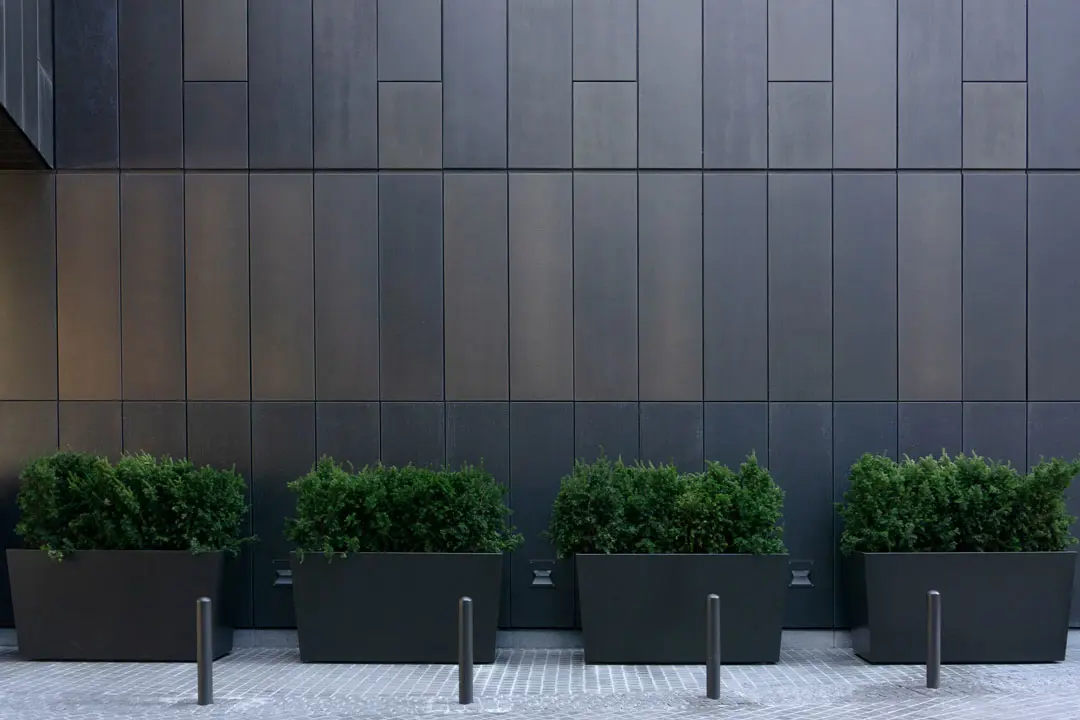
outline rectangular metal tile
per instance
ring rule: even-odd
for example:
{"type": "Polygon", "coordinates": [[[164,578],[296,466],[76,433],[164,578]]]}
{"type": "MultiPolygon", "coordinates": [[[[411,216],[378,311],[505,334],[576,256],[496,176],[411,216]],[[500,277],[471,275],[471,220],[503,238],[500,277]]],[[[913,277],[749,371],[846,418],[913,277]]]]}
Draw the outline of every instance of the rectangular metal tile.
{"type": "Polygon", "coordinates": [[[442,49],[442,0],[396,0],[389,2],[378,2],[378,60],[380,81],[441,81],[442,49]]]}
{"type": "Polygon", "coordinates": [[[833,229],[833,359],[834,399],[840,401],[895,400],[897,395],[897,190],[895,174],[845,174],[835,174],[833,182],[834,202],[833,229]]]}
{"type": "Polygon", "coordinates": [[[250,399],[248,178],[246,174],[207,174],[187,173],[185,177],[185,210],[187,366],[188,399],[193,400],[245,400],[250,399]]]}
{"type": "Polygon", "coordinates": [[[832,167],[832,83],[785,82],[769,84],[769,168],[788,169],[820,169],[832,167]]]}
{"type": "Polygon", "coordinates": [[[703,292],[705,324],[704,331],[704,387],[706,400],[727,401],[768,400],[768,294],[767,179],[765,174],[706,174],[704,178],[703,292]]]}
{"type": "Polygon", "coordinates": [[[314,163],[316,168],[377,168],[378,137],[377,42],[377,0],[313,0],[313,101],[314,163]]]}
{"type": "Polygon", "coordinates": [[[185,402],[124,402],[122,410],[123,414],[123,441],[124,451],[130,453],[146,452],[156,457],[166,455],[176,458],[184,458],[188,456],[187,443],[187,415],[185,402]]]}
{"type": "Polygon", "coordinates": [[[248,6],[248,72],[250,164],[253,169],[303,169],[313,167],[313,159],[312,0],[257,0],[248,6]]]}
{"type": "Polygon", "coordinates": [[[898,390],[900,400],[944,401],[962,399],[962,301],[961,178],[959,174],[900,174],[898,181],[898,390]]]}
{"type": "Polygon", "coordinates": [[[341,463],[348,463],[356,470],[378,462],[380,455],[381,422],[379,402],[318,402],[316,406],[316,450],[319,457],[328,456],[341,463]]]}
{"type": "Polygon", "coordinates": [[[315,400],[314,261],[313,216],[313,182],[311,174],[263,174],[252,174],[249,180],[250,194],[251,351],[252,355],[252,400],[315,400]]]}
{"type": "Polygon", "coordinates": [[[295,496],[287,487],[288,483],[304,475],[310,470],[315,459],[315,403],[252,403],[252,517],[253,531],[261,540],[253,546],[253,619],[255,627],[296,627],[291,587],[275,585],[278,570],[287,569],[292,545],[284,538],[284,521],[295,513],[295,496]]]}
{"type": "Polygon", "coordinates": [[[38,73],[37,28],[37,0],[10,0],[22,3],[22,36],[21,51],[22,89],[23,99],[22,116],[19,120],[24,133],[36,147],[39,143],[39,113],[37,77],[38,73]]]}
{"type": "Polygon", "coordinates": [[[184,89],[183,0],[176,0],[148,3],[143,0],[119,0],[119,108],[120,166],[126,168],[179,168],[183,167],[184,89]]]}
{"type": "Polygon", "coordinates": [[[989,169],[1025,169],[1027,162],[1027,86],[1022,83],[965,83],[963,90],[964,113],[963,146],[963,159],[965,168],[989,169]]]}
{"type": "Polygon", "coordinates": [[[702,0],[639,0],[639,104],[639,163],[642,168],[702,168],[702,72],[703,13],[702,0]]]}
{"type": "Polygon", "coordinates": [[[639,459],[639,406],[637,402],[623,403],[575,403],[575,458],[590,463],[602,455],[612,460],[620,459],[629,464],[639,459]]]}
{"type": "Polygon", "coordinates": [[[830,176],[823,174],[772,174],[769,179],[768,305],[769,321],[769,399],[776,401],[822,401],[832,399],[832,189],[830,176]]]}
{"type": "Polygon", "coordinates": [[[834,22],[835,26],[833,84],[833,165],[838,168],[860,169],[896,168],[897,75],[897,0],[834,0],[834,22]]]}
{"type": "Polygon", "coordinates": [[[183,0],[184,60],[184,79],[191,81],[246,81],[248,74],[248,0],[183,0]]]}
{"type": "Polygon", "coordinates": [[[770,405],[769,466],[776,481],[785,492],[784,537],[792,562],[809,563],[809,580],[812,586],[793,589],[789,595],[784,626],[788,628],[818,628],[831,627],[834,609],[834,565],[833,520],[835,516],[833,501],[833,430],[832,405],[828,403],[774,403],[770,405]]]}
{"type": "Polygon", "coordinates": [[[575,398],[584,401],[602,401],[635,400],[638,396],[638,317],[636,277],[638,268],[637,217],[637,175],[627,174],[577,174],[574,180],[574,336],[575,398]]]}
{"type": "Polygon", "coordinates": [[[443,466],[445,459],[445,412],[443,403],[427,402],[383,402],[381,406],[381,461],[389,465],[404,466],[410,463],[417,466],[439,468],[443,466]]]}
{"type": "Polygon", "coordinates": [[[22,45],[21,0],[15,0],[15,2],[0,4],[0,13],[4,14],[0,29],[3,39],[0,57],[3,73],[3,98],[5,108],[16,122],[21,122],[23,101],[22,92],[22,45]]]}
{"type": "MultiPolygon", "coordinates": [[[[58,111],[55,118],[55,144],[56,164],[58,168],[117,168],[119,159],[117,0],[55,0],[54,25],[55,51],[55,76],[64,80],[55,86],[55,104],[58,111]]],[[[10,104],[13,82],[10,63],[8,63],[8,99],[10,104]]],[[[8,15],[15,3],[7,3],[8,15]]]]}
{"type": "Polygon", "coordinates": [[[700,174],[642,173],[639,177],[640,200],[638,214],[639,249],[638,254],[639,270],[638,277],[640,392],[642,400],[667,401],[701,400],[703,379],[702,200],[702,178],[700,174]]]}
{"type": "Polygon", "coordinates": [[[60,398],[68,400],[112,400],[121,398],[119,177],[115,174],[59,174],[56,181],[57,288],[59,389],[60,398]]]}
{"type": "Polygon", "coordinates": [[[53,29],[54,25],[53,0],[37,0],[38,58],[41,65],[45,72],[51,76],[53,72],[53,29]]]}
{"type": "Polygon", "coordinates": [[[50,167],[55,165],[54,150],[55,144],[54,121],[54,96],[52,79],[39,64],[38,71],[38,92],[40,108],[39,119],[41,126],[40,141],[37,147],[50,167]]]}
{"type": "Polygon", "coordinates": [[[716,461],[733,469],[737,468],[753,453],[760,464],[767,467],[769,460],[769,408],[767,403],[719,402],[707,402],[704,406],[704,457],[706,461],[716,461]]]}
{"type": "Polygon", "coordinates": [[[507,164],[507,0],[456,0],[443,5],[443,166],[449,168],[505,168],[507,164]]]}
{"type": "Polygon", "coordinates": [[[381,167],[395,169],[438,169],[442,167],[442,89],[439,83],[385,82],[379,84],[379,161],[381,167]]]}
{"type": "Polygon", "coordinates": [[[381,175],[379,193],[380,260],[380,308],[381,395],[384,400],[442,400],[444,361],[443,352],[443,192],[441,175],[381,175]]]}
{"type": "Polygon", "coordinates": [[[1026,466],[1027,444],[1027,405],[1023,402],[965,402],[963,409],[963,440],[965,453],[975,453],[988,458],[1009,463],[1023,471],[1026,466]]]}
{"type": "Polygon", "coordinates": [[[59,426],[59,446],[61,450],[92,453],[106,456],[115,462],[122,454],[122,414],[120,401],[60,401],[58,410],[59,426]]]}
{"type": "Polygon", "coordinates": [[[574,82],[574,168],[596,169],[635,168],[637,164],[638,138],[637,86],[631,83],[595,82],[574,82]]]}
{"type": "Polygon", "coordinates": [[[378,178],[374,175],[320,174],[314,177],[315,263],[315,316],[316,390],[318,400],[377,400],[379,396],[379,279],[378,178]]]}
{"type": "Polygon", "coordinates": [[[632,81],[637,79],[638,17],[638,0],[573,0],[573,80],[608,81],[632,81]]]}
{"type": "Polygon", "coordinates": [[[248,167],[248,100],[247,83],[237,82],[185,82],[184,87],[184,167],[188,169],[243,169],[248,167]]]}
{"type": "Polygon", "coordinates": [[[936,457],[944,452],[954,456],[963,450],[963,417],[962,402],[900,402],[898,413],[899,422],[898,437],[898,449],[900,454],[915,458],[923,457],[928,455],[936,457]]]}
{"type": "Polygon", "coordinates": [[[57,396],[57,315],[55,176],[51,174],[25,174],[8,173],[0,175],[0,226],[5,230],[0,235],[0,267],[18,269],[7,273],[0,288],[0,303],[10,310],[0,313],[0,346],[6,349],[0,353],[0,398],[7,400],[55,400],[57,396]]]}
{"type": "Polygon", "coordinates": [[[573,256],[573,180],[570,174],[512,174],[509,178],[509,198],[510,392],[513,399],[534,400],[567,400],[573,398],[574,370],[573,298],[574,294],[573,256]]]}
{"type": "Polygon", "coordinates": [[[446,397],[450,400],[507,400],[509,396],[508,197],[506,173],[447,173],[444,178],[445,348],[446,397]]]}
{"type": "Polygon", "coordinates": [[[1027,280],[1025,276],[1027,261],[1027,177],[1022,174],[969,174],[963,180],[963,399],[968,400],[1025,400],[1027,387],[1026,345],[1027,341],[1027,280]]]}
{"type": "Polygon", "coordinates": [[[767,4],[754,0],[704,0],[704,51],[703,74],[704,140],[704,164],[705,168],[762,169],[767,167],[768,129],[768,66],[767,35],[768,27],[767,4]]]}
{"type": "Polygon", "coordinates": [[[123,398],[127,400],[182,400],[186,398],[185,361],[184,234],[184,185],[181,173],[134,173],[121,176],[121,319],[123,398]]]}
{"type": "Polygon", "coordinates": [[[769,16],[769,81],[832,81],[832,0],[770,0],[768,4],[769,16]]]}
{"type": "Polygon", "coordinates": [[[640,408],[640,449],[642,459],[647,462],[674,464],[682,472],[700,472],[703,467],[704,422],[703,415],[703,404],[699,402],[642,402],[640,408]]]}
{"type": "Polygon", "coordinates": [[[908,0],[898,4],[898,43],[899,55],[898,78],[898,146],[900,167],[922,169],[959,167],[961,162],[961,131],[962,0],[908,0]]]}
{"type": "Polygon", "coordinates": [[[964,3],[963,14],[964,81],[1025,81],[1027,68],[1027,0],[979,0],[964,3]]]}
{"type": "Polygon", "coordinates": [[[508,126],[509,166],[513,168],[571,168],[572,138],[572,0],[509,0],[508,17],[508,126]]]}
{"type": "Polygon", "coordinates": [[[1080,400],[1080,378],[1074,359],[1080,352],[1080,298],[1075,291],[1074,268],[1080,266],[1080,245],[1075,241],[1080,233],[1080,174],[1031,174],[1028,179],[1028,216],[1027,269],[1028,291],[1027,332],[1028,401],[1080,400]]]}
{"type": "Polygon", "coordinates": [[[1074,131],[1080,124],[1080,94],[1076,93],[1076,68],[1080,63],[1080,45],[1077,41],[1076,27],[1080,27],[1080,4],[1053,0],[1028,0],[1028,80],[1029,102],[1028,114],[1029,152],[1029,168],[1052,169],[1080,169],[1080,134],[1074,131]]]}
{"type": "Polygon", "coordinates": [[[574,455],[574,404],[566,403],[510,403],[510,440],[511,494],[514,523],[524,537],[524,545],[511,554],[511,603],[510,626],[520,628],[573,628],[575,624],[575,579],[572,559],[556,560],[554,549],[543,533],[549,528],[550,510],[559,490],[561,479],[572,471],[574,455]],[[552,585],[533,584],[538,572],[549,571],[552,585]]]}

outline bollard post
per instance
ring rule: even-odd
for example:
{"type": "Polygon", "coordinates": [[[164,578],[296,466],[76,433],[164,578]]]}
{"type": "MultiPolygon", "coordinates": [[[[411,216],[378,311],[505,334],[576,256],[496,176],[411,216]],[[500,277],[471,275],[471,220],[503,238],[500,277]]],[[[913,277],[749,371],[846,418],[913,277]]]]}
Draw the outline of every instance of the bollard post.
{"type": "Polygon", "coordinates": [[[927,595],[927,649],[926,688],[936,689],[940,687],[942,614],[941,599],[940,593],[935,590],[930,590],[927,595]]]}
{"type": "Polygon", "coordinates": [[[473,703],[474,699],[473,686],[473,607],[471,597],[462,597],[459,601],[459,634],[458,651],[459,699],[459,704],[465,705],[473,703]]]}
{"type": "Polygon", "coordinates": [[[205,597],[197,599],[197,645],[196,649],[197,673],[197,702],[200,706],[213,704],[213,629],[211,600],[205,597]]]}
{"type": "Polygon", "coordinates": [[[707,699],[720,699],[721,680],[720,673],[721,666],[720,616],[720,597],[716,594],[711,594],[707,596],[706,638],[706,683],[707,699]]]}

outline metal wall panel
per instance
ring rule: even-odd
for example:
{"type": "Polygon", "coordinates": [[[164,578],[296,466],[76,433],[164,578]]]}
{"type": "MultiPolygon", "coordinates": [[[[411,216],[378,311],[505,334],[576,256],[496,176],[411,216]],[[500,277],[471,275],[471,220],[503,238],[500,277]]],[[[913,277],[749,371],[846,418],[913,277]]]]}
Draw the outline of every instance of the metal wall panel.
{"type": "Polygon", "coordinates": [[[833,359],[834,399],[840,401],[896,400],[897,391],[897,200],[896,175],[890,174],[837,174],[833,181],[834,203],[833,230],[833,359]]]}
{"type": "Polygon", "coordinates": [[[1022,471],[1026,468],[1027,448],[1027,405],[1023,402],[965,402],[963,409],[963,434],[964,452],[978,454],[991,459],[1008,462],[1022,471]]]}
{"type": "Polygon", "coordinates": [[[574,423],[575,433],[575,458],[590,462],[603,455],[613,461],[619,459],[629,464],[640,458],[639,447],[639,403],[576,403],[574,423]]]}
{"type": "Polygon", "coordinates": [[[962,0],[907,0],[898,4],[898,41],[899,55],[898,78],[898,99],[899,167],[926,169],[959,167],[961,163],[961,130],[962,0]]]}
{"type": "Polygon", "coordinates": [[[638,268],[637,216],[637,175],[627,174],[578,174],[574,180],[574,336],[575,398],[584,401],[602,401],[635,400],[638,396],[638,315],[636,279],[638,268]]]}
{"type": "Polygon", "coordinates": [[[441,81],[442,53],[442,0],[396,0],[389,2],[378,2],[378,61],[380,81],[441,81]]]}
{"type": "Polygon", "coordinates": [[[572,109],[572,0],[509,0],[508,17],[508,124],[509,166],[516,168],[569,168],[571,164],[573,122],[572,109]]]}
{"type": "Polygon", "coordinates": [[[187,420],[186,403],[182,402],[124,402],[122,407],[123,439],[124,451],[130,453],[146,452],[156,457],[166,455],[176,458],[184,458],[188,456],[187,441],[187,420]]]}
{"type": "Polygon", "coordinates": [[[702,168],[702,66],[703,20],[702,0],[639,0],[639,31],[638,50],[640,66],[638,83],[639,99],[639,162],[642,168],[702,168]]]}
{"type": "Polygon", "coordinates": [[[257,0],[248,6],[248,73],[250,162],[252,168],[277,169],[303,169],[313,167],[312,0],[257,0]]]}
{"type": "Polygon", "coordinates": [[[245,400],[250,399],[248,176],[239,174],[205,174],[187,173],[185,177],[185,243],[186,255],[187,395],[189,400],[245,400]]]}
{"type": "Polygon", "coordinates": [[[642,402],[640,408],[640,445],[641,457],[645,462],[672,463],[682,472],[700,472],[703,467],[704,422],[703,415],[703,404],[699,402],[642,402]]]}
{"type": "Polygon", "coordinates": [[[246,81],[248,72],[248,0],[183,0],[184,62],[184,79],[191,81],[246,81]]]}
{"type": "Polygon", "coordinates": [[[749,169],[766,167],[768,158],[768,97],[767,4],[754,0],[704,0],[703,97],[704,119],[704,167],[709,168],[749,169]]]}
{"type": "Polygon", "coordinates": [[[58,408],[59,430],[59,448],[66,451],[83,452],[103,455],[114,461],[118,459],[122,452],[122,413],[120,401],[61,401],[58,408]]]}
{"type": "Polygon", "coordinates": [[[593,81],[632,81],[637,79],[638,0],[573,0],[573,79],[593,81]]]}
{"type": "Polygon", "coordinates": [[[250,176],[250,224],[252,400],[315,400],[314,259],[313,220],[313,182],[311,174],[260,174],[250,176]]]}
{"type": "Polygon", "coordinates": [[[314,163],[316,168],[377,168],[378,139],[377,40],[377,0],[313,0],[313,103],[314,163]]]}
{"type": "Polygon", "coordinates": [[[1027,68],[1027,0],[979,0],[975,2],[965,2],[963,10],[963,80],[968,81],[1025,81],[1027,68]]]}
{"type": "Polygon", "coordinates": [[[704,330],[704,380],[705,400],[768,400],[768,311],[768,190],[766,174],[706,174],[704,178],[703,292],[705,325],[704,330]]]}
{"type": "Polygon", "coordinates": [[[1027,262],[1027,177],[1022,174],[968,174],[963,179],[963,399],[968,400],[1025,400],[1027,389],[1026,347],[1027,341],[1027,279],[1025,275],[1027,262]]]}
{"type": "Polygon", "coordinates": [[[817,401],[832,399],[832,196],[831,177],[823,174],[774,174],[769,179],[769,287],[769,399],[776,401],[817,401]]]}
{"type": "Polygon", "coordinates": [[[768,4],[769,16],[769,81],[832,81],[832,0],[770,0],[768,4]]]}
{"type": "Polygon", "coordinates": [[[45,160],[50,166],[54,166],[54,149],[55,145],[54,120],[54,100],[53,81],[43,68],[39,66],[38,79],[38,90],[40,107],[39,120],[41,127],[41,138],[38,148],[45,160]]]}
{"type": "Polygon", "coordinates": [[[53,57],[54,53],[53,38],[54,17],[53,12],[53,0],[37,0],[38,55],[42,68],[50,76],[53,72],[53,57]]]}
{"type": "Polygon", "coordinates": [[[702,264],[702,179],[700,174],[643,173],[639,176],[638,249],[639,272],[638,277],[640,392],[642,400],[663,401],[702,400],[703,369],[702,264]]]}
{"type": "Polygon", "coordinates": [[[442,167],[442,89],[438,83],[393,82],[379,84],[379,161],[381,167],[395,169],[438,169],[442,167]]]}
{"type": "Polygon", "coordinates": [[[962,392],[962,303],[961,176],[951,174],[901,174],[898,179],[898,327],[899,395],[901,400],[960,400],[962,392]]]}
{"type": "Polygon", "coordinates": [[[403,466],[410,463],[422,467],[441,468],[445,461],[445,411],[443,403],[423,402],[383,402],[381,406],[381,457],[383,462],[389,465],[403,466]]]}
{"type": "Polygon", "coordinates": [[[21,20],[22,10],[21,0],[14,0],[13,2],[0,5],[0,11],[3,15],[2,30],[3,42],[1,63],[3,72],[4,107],[16,122],[21,122],[23,104],[22,81],[22,24],[21,20]]]}
{"type": "Polygon", "coordinates": [[[449,168],[505,168],[507,164],[507,0],[455,0],[443,6],[443,166],[449,168]]]}
{"type": "Polygon", "coordinates": [[[733,469],[737,468],[753,453],[761,465],[769,466],[769,407],[766,403],[708,402],[704,406],[704,457],[706,461],[716,461],[733,469]]]}
{"type": "Polygon", "coordinates": [[[1080,125],[1080,95],[1076,91],[1076,68],[1080,66],[1080,45],[1077,41],[1076,28],[1080,26],[1080,4],[1053,0],[1028,0],[1028,83],[1029,167],[1044,169],[1080,169],[1080,135],[1074,129],[1080,125]]]}
{"type": "Polygon", "coordinates": [[[183,77],[183,0],[171,0],[149,3],[144,0],[119,0],[119,120],[120,166],[127,168],[180,168],[183,164],[183,77]]]}
{"type": "Polygon", "coordinates": [[[785,82],[769,84],[769,168],[788,169],[820,169],[832,167],[832,110],[833,104],[831,83],[815,82],[785,82]]]}
{"type": "Polygon", "coordinates": [[[526,400],[565,400],[573,398],[574,370],[573,180],[570,174],[512,174],[509,178],[509,196],[510,390],[512,398],[526,400]]]}
{"type": "Polygon", "coordinates": [[[898,432],[898,449],[900,454],[915,458],[923,457],[929,455],[936,457],[944,452],[951,455],[960,453],[963,448],[963,411],[962,404],[958,402],[900,402],[898,412],[899,427],[898,432]]]}
{"type": "Polygon", "coordinates": [[[56,181],[57,282],[59,395],[64,400],[108,400],[121,398],[119,178],[116,174],[59,174],[56,181]]]}
{"type": "Polygon", "coordinates": [[[378,178],[374,175],[338,174],[316,174],[314,180],[315,257],[314,262],[316,382],[317,397],[321,400],[377,400],[379,396],[379,279],[378,178]]]}
{"type": "Polygon", "coordinates": [[[1027,88],[1025,83],[965,83],[963,90],[964,114],[963,145],[964,168],[993,169],[1025,169],[1027,161],[1027,88]]]}
{"type": "Polygon", "coordinates": [[[508,196],[506,173],[480,173],[448,174],[444,176],[444,223],[445,369],[446,395],[448,400],[508,400],[509,394],[508,196]]]}
{"type": "Polygon", "coordinates": [[[635,168],[637,164],[638,136],[637,87],[630,83],[600,82],[574,82],[574,168],[594,169],[635,168]]]}
{"type": "Polygon", "coordinates": [[[247,84],[238,82],[185,82],[184,87],[184,167],[188,169],[242,169],[248,167],[248,99],[247,84]]]}
{"type": "Polygon", "coordinates": [[[838,168],[859,169],[896,168],[897,89],[897,0],[834,0],[834,21],[835,25],[833,83],[833,165],[838,168]]]}
{"type": "Polygon", "coordinates": [[[379,402],[318,402],[316,406],[316,450],[319,457],[328,456],[341,463],[348,463],[356,470],[378,462],[380,455],[381,423],[379,402]]]}
{"type": "Polygon", "coordinates": [[[380,308],[381,397],[385,400],[442,400],[444,391],[443,221],[442,178],[439,174],[381,175],[379,193],[380,254],[380,308]]]}
{"type": "Polygon", "coordinates": [[[22,71],[23,101],[21,124],[23,131],[35,147],[40,147],[39,127],[38,68],[38,59],[37,0],[11,0],[22,3],[22,61],[20,66],[22,71]]]}
{"type": "Polygon", "coordinates": [[[183,400],[186,396],[185,365],[184,235],[184,193],[183,176],[179,173],[138,173],[122,175],[120,202],[121,304],[122,376],[124,400],[183,400]]]}

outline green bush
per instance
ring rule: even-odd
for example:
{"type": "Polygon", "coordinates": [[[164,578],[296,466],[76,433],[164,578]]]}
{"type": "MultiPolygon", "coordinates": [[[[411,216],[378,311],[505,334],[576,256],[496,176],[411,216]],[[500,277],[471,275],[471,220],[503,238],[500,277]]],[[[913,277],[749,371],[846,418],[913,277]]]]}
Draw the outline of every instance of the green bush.
{"type": "Polygon", "coordinates": [[[1026,476],[1009,465],[973,456],[906,458],[899,463],[885,456],[866,454],[852,466],[844,503],[839,508],[845,527],[841,537],[841,549],[846,555],[855,552],[953,552],[1060,551],[1077,541],[1068,532],[1073,519],[1066,511],[1065,493],[1073,477],[1080,473],[1080,463],[1056,459],[1041,462],[1026,476]]]}
{"type": "Polygon", "coordinates": [[[147,454],[124,455],[114,466],[105,458],[83,453],[61,452],[31,461],[21,474],[21,487],[18,497],[20,517],[16,530],[28,547],[41,548],[57,559],[76,550],[179,550],[201,553],[217,551],[237,552],[241,543],[241,529],[247,510],[244,479],[233,471],[194,466],[190,461],[164,457],[158,460],[147,454]]]}
{"type": "Polygon", "coordinates": [[[752,454],[737,472],[717,463],[709,463],[705,473],[680,474],[673,465],[625,464],[620,460],[613,462],[603,456],[592,464],[577,462],[571,475],[563,479],[553,510],[549,533],[560,558],[579,553],[744,553],[765,554],[785,552],[780,524],[784,494],[752,454]]]}
{"type": "Polygon", "coordinates": [[[378,465],[351,472],[330,458],[322,458],[310,473],[288,485],[296,495],[296,516],[286,521],[286,536],[301,554],[310,552],[327,554],[369,552],[497,553],[514,549],[522,542],[508,522],[510,512],[504,501],[505,490],[482,468],[466,466],[458,470],[435,470],[411,466],[397,467],[378,465]]]}

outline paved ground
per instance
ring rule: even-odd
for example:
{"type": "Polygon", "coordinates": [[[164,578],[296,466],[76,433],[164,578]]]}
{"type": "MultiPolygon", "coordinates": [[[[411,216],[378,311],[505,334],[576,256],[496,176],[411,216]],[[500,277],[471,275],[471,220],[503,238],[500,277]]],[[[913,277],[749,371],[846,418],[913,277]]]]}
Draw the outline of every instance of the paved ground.
{"type": "Polygon", "coordinates": [[[62,720],[209,718],[276,720],[390,720],[452,714],[475,716],[496,715],[505,720],[679,720],[683,718],[732,718],[740,720],[1077,720],[1080,716],[1080,637],[1073,637],[1066,663],[1046,666],[946,666],[940,691],[925,690],[923,667],[865,665],[845,649],[784,649],[781,665],[724,667],[721,701],[704,699],[704,667],[640,667],[586,666],[577,650],[504,650],[495,665],[476,668],[477,704],[465,707],[456,704],[456,668],[449,666],[301,665],[295,649],[244,649],[215,664],[215,706],[196,707],[194,665],[72,664],[21,662],[9,651],[0,650],[0,717],[4,720],[62,720]]]}

